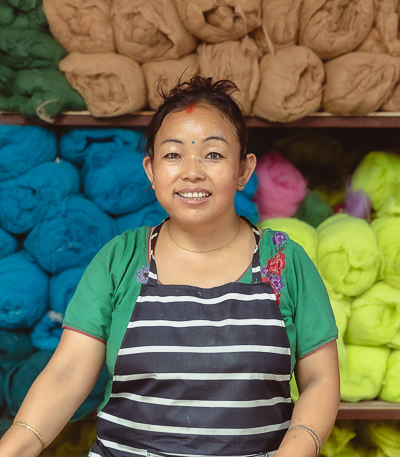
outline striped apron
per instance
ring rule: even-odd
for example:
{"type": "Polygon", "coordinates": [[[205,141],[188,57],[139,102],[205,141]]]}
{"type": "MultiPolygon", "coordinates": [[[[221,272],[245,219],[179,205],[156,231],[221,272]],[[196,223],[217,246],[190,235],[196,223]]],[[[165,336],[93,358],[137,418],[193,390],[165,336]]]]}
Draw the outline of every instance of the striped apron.
{"type": "Polygon", "coordinates": [[[209,289],[183,285],[163,285],[157,282],[157,271],[153,251],[155,242],[162,225],[154,229],[151,241],[150,271],[147,285],[143,283],[117,357],[110,400],[98,414],[96,443],[88,456],[95,457],[175,456],[180,457],[210,456],[214,457],[272,455],[276,452],[288,428],[292,412],[289,383],[290,377],[290,347],[284,323],[271,286],[262,282],[258,250],[260,235],[256,227],[252,226],[256,241],[252,264],[252,285],[236,282],[209,289]]]}

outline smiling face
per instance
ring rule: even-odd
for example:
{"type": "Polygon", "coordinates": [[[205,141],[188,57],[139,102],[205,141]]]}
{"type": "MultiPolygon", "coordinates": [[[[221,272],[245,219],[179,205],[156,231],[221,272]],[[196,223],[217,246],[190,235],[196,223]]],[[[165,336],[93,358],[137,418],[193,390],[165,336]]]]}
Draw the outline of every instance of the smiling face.
{"type": "Polygon", "coordinates": [[[148,156],[144,159],[143,164],[159,202],[171,216],[171,223],[175,218],[184,224],[205,223],[235,217],[234,200],[236,190],[241,190],[250,177],[255,165],[255,157],[250,153],[245,160],[240,160],[240,145],[230,122],[214,109],[203,106],[190,107],[186,110],[169,114],[164,120],[155,138],[153,162],[148,156]]]}

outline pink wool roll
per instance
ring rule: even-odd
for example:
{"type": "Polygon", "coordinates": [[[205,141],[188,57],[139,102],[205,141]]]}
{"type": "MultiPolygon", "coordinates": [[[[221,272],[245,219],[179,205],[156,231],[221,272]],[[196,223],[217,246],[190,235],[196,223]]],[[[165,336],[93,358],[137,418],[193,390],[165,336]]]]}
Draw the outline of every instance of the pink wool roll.
{"type": "Polygon", "coordinates": [[[307,185],[305,180],[301,173],[288,161],[276,151],[269,151],[259,159],[256,169],[256,174],[259,181],[258,187],[254,197],[256,203],[260,214],[260,222],[270,218],[285,217],[291,217],[295,215],[299,205],[306,195],[307,189],[307,185]]]}

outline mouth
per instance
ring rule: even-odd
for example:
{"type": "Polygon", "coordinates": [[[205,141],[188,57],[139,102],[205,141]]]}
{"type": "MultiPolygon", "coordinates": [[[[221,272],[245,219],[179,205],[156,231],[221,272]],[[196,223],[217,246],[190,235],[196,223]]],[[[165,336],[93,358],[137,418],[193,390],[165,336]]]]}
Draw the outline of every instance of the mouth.
{"type": "Polygon", "coordinates": [[[194,191],[192,192],[177,192],[176,195],[177,195],[181,198],[187,200],[202,201],[209,197],[210,197],[211,193],[204,191],[194,191]]]}

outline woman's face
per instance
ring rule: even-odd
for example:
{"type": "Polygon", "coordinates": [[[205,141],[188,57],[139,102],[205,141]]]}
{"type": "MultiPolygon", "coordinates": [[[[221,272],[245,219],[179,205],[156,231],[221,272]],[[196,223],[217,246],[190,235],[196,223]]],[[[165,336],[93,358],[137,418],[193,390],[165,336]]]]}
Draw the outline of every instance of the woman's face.
{"type": "Polygon", "coordinates": [[[149,157],[144,158],[143,164],[159,202],[170,215],[172,220],[177,217],[183,223],[211,222],[221,217],[234,215],[234,197],[237,190],[242,190],[255,167],[255,157],[251,154],[244,160],[240,161],[240,145],[230,122],[214,109],[202,106],[195,106],[180,112],[172,113],[165,118],[155,138],[153,163],[149,157]],[[243,185],[239,186],[240,181],[243,185]]]}

